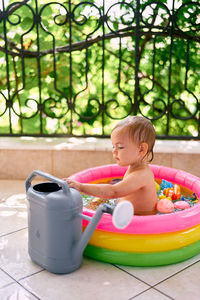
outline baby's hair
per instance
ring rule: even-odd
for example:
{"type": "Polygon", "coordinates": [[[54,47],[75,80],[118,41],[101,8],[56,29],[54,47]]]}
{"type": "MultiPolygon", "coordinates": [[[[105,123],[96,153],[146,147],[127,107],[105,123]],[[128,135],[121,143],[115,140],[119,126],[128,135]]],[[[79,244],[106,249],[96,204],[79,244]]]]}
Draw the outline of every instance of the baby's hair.
{"type": "Polygon", "coordinates": [[[112,131],[117,128],[126,129],[129,131],[129,135],[132,140],[139,145],[144,142],[148,144],[148,150],[146,155],[149,155],[151,152],[151,159],[148,161],[150,162],[152,161],[154,156],[153,152],[153,148],[155,143],[155,139],[156,135],[155,130],[152,124],[149,120],[144,117],[140,116],[128,116],[128,117],[122,120],[114,127],[112,131]]]}

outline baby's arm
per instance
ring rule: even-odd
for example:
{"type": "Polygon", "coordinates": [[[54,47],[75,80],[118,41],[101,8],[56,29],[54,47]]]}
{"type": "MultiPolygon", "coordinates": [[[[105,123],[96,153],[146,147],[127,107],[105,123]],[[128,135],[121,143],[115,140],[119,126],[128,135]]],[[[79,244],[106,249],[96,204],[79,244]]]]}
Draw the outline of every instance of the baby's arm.
{"type": "Polygon", "coordinates": [[[101,198],[115,198],[114,193],[115,195],[115,189],[113,189],[113,185],[107,184],[94,184],[80,183],[74,180],[72,180],[69,178],[65,179],[63,179],[67,182],[71,188],[74,188],[81,192],[86,194],[95,196],[101,198]]]}
{"type": "Polygon", "coordinates": [[[107,184],[92,184],[80,183],[69,178],[65,179],[64,180],[68,183],[70,187],[77,189],[77,190],[86,194],[91,195],[102,198],[118,198],[126,196],[132,193],[140,188],[144,185],[145,179],[146,178],[140,178],[143,177],[142,172],[138,171],[133,173],[132,173],[126,177],[121,181],[120,182],[113,185],[107,184]]]}

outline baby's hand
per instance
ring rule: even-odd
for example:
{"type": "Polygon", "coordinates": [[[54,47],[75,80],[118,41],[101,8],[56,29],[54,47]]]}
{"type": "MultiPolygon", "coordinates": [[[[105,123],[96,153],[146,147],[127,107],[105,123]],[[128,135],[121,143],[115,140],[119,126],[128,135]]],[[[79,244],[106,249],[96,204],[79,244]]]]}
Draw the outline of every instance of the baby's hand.
{"type": "Polygon", "coordinates": [[[63,180],[67,182],[70,188],[74,188],[79,191],[81,190],[81,183],[78,182],[69,178],[63,178],[63,180]]]}

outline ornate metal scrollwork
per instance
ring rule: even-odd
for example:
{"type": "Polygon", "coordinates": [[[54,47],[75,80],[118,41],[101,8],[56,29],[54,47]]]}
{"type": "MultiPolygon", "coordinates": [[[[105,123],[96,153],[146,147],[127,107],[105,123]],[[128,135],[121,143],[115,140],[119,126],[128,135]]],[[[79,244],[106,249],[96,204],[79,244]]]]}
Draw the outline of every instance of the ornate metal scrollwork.
{"type": "Polygon", "coordinates": [[[64,135],[93,136],[108,136],[115,121],[124,118],[129,115],[140,114],[151,120],[155,126],[160,137],[165,138],[200,138],[199,106],[200,72],[200,62],[199,58],[200,44],[200,5],[198,1],[171,1],[123,0],[115,1],[105,0],[99,1],[95,0],[81,1],[70,0],[50,1],[26,0],[15,2],[0,0],[0,120],[0,127],[8,127],[3,135],[46,135],[57,136],[64,135]],[[31,122],[33,129],[29,130],[31,122]],[[47,131],[50,123],[51,130],[47,131]],[[179,131],[175,130],[176,125],[179,131]]]}

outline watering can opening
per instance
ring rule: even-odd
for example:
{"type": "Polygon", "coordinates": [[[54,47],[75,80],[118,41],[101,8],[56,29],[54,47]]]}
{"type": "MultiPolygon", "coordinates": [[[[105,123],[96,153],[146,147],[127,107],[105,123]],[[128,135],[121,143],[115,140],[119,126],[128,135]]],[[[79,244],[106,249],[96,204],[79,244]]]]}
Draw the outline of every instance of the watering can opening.
{"type": "Polygon", "coordinates": [[[45,182],[43,183],[37,184],[33,186],[33,189],[38,192],[49,193],[58,191],[63,188],[61,187],[56,183],[52,182],[45,182]]]}

